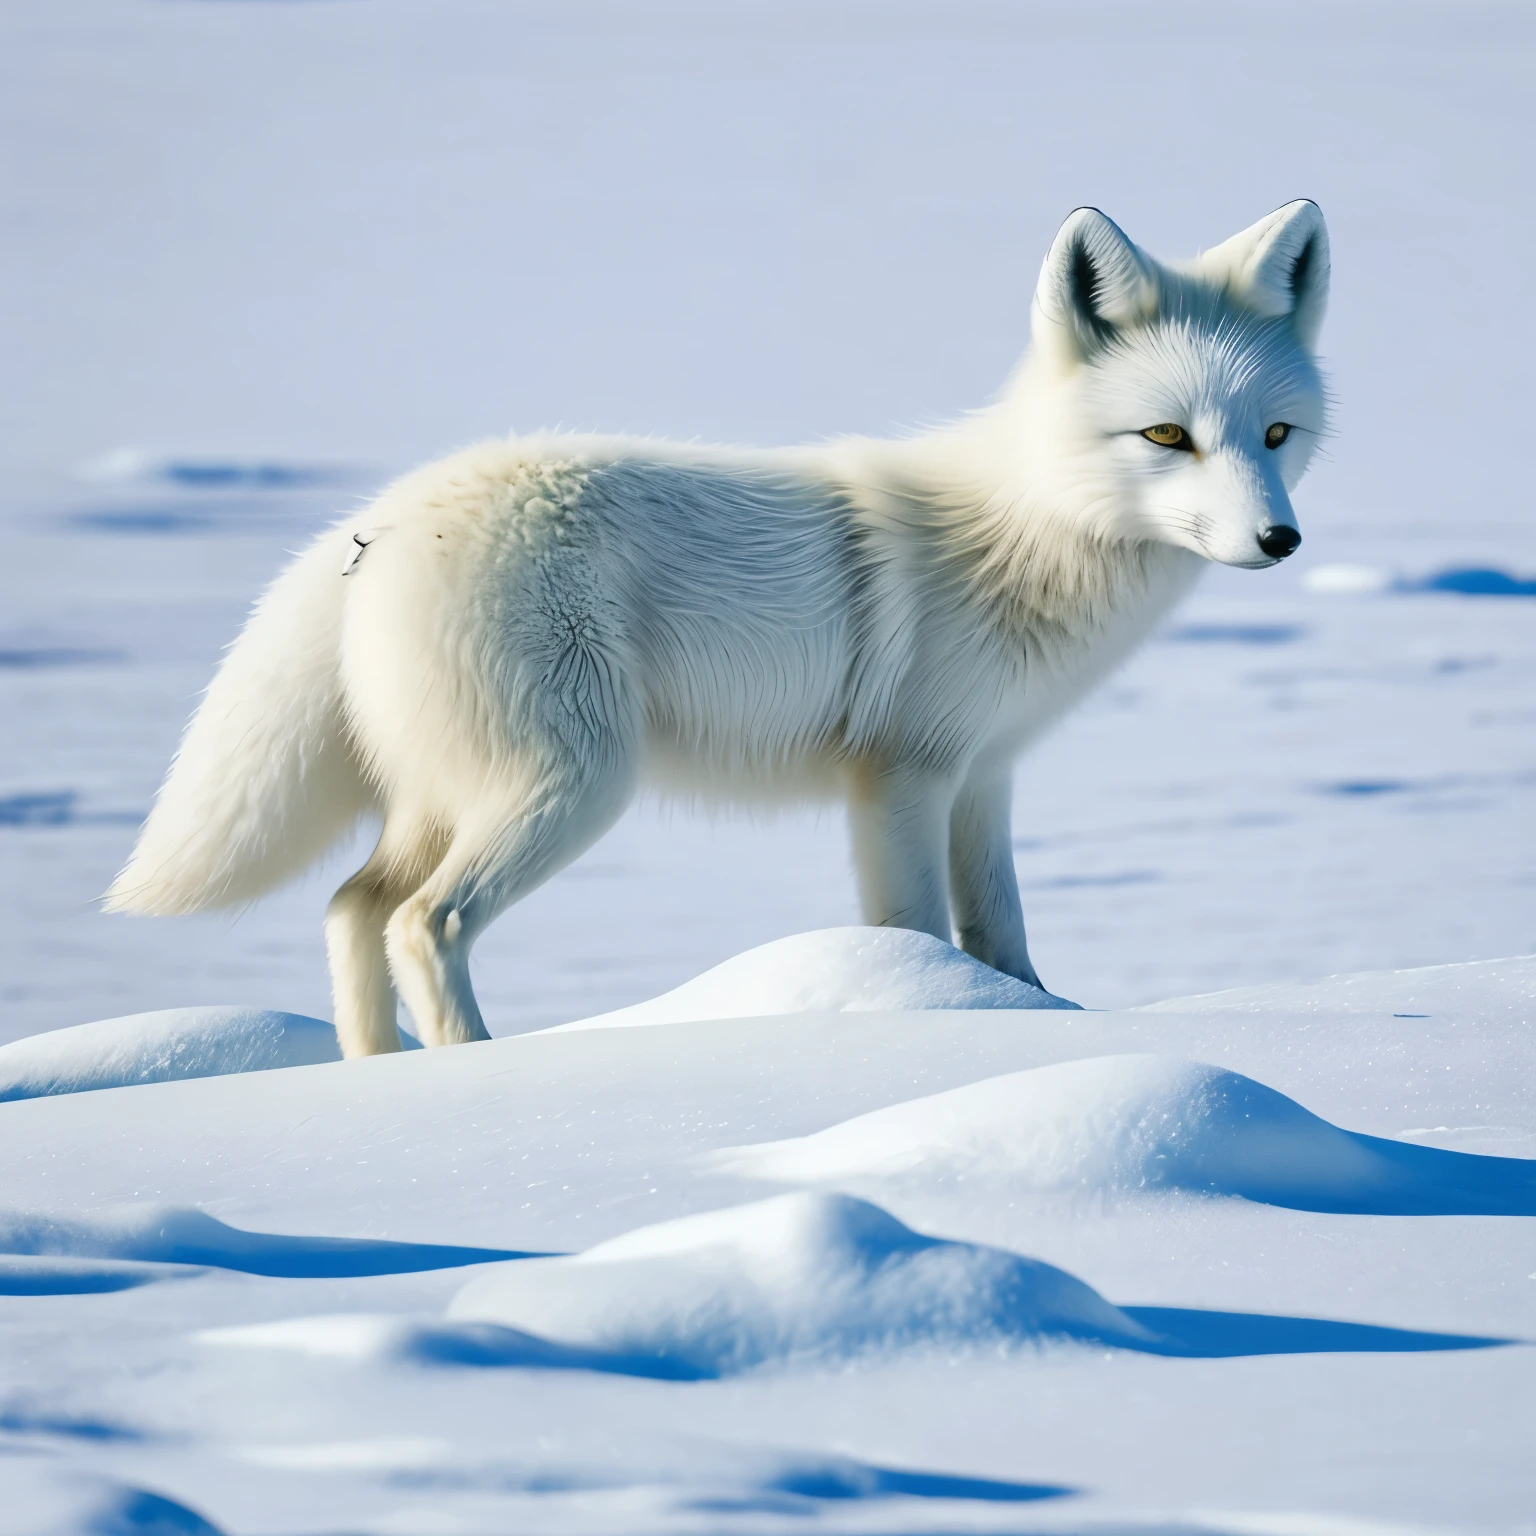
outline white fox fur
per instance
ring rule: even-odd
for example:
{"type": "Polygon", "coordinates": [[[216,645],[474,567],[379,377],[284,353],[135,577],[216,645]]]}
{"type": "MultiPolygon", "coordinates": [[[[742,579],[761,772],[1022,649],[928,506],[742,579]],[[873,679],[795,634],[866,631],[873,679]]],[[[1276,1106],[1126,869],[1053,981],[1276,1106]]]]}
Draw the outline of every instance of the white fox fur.
{"type": "Polygon", "coordinates": [[[1299,542],[1288,495],[1314,451],[1325,409],[1314,353],[1329,275],[1327,233],[1316,205],[1300,200],[1179,268],[1155,264],[1098,211],[1078,209],[1057,234],[1035,291],[1032,346],[996,405],[935,432],[896,441],[854,439],[784,450],[708,449],[553,433],[478,445],[407,476],[300,556],[262,598],[199,708],[131,859],[106,898],[112,909],[165,915],[245,902],[302,869],[371,808],[383,814],[374,855],[336,894],[326,919],[338,1031],[349,1056],[397,1049],[396,987],[429,1045],[485,1038],[466,967],[472,942],[496,915],[574,858],[611,825],[641,783],[729,797],[842,795],[848,801],[864,919],[927,931],[1033,983],[1010,844],[1011,761],[1146,635],[1210,560],[1260,568],[1299,542]],[[1142,433],[1167,422],[1185,429],[1184,448],[1159,445],[1142,433]],[[1265,442],[1276,423],[1292,429],[1279,447],[1265,442]]]}

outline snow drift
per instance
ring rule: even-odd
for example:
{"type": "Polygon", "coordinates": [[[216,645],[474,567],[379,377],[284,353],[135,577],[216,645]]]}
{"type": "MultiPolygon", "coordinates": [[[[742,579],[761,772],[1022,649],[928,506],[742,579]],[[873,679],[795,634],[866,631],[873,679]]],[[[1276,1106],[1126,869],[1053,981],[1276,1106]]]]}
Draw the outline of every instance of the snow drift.
{"type": "MultiPolygon", "coordinates": [[[[571,1030],[827,1011],[962,1009],[1074,1009],[1078,1006],[998,972],[934,937],[905,930],[849,927],[812,932],[776,941],[739,955],[663,996],[625,1009],[559,1027],[571,1030]]],[[[342,1059],[332,1024],[302,1015],[241,1007],[191,1007],[107,1019],[25,1038],[0,1048],[0,1101],[334,1062],[342,1059]]],[[[418,1041],[402,1029],[401,1041],[406,1050],[421,1049],[418,1041]]]]}
{"type": "Polygon", "coordinates": [[[664,995],[630,1007],[556,1027],[563,1031],[770,1016],[817,1011],[856,1012],[886,1010],[985,1009],[1077,1009],[1078,1005],[999,972],[932,935],[896,928],[838,927],[786,937],[739,954],[664,995]]]}
{"type": "Polygon", "coordinates": [[[296,1014],[232,1007],[209,1007],[166,1010],[98,1021],[30,1037],[0,1047],[0,1101],[335,1061],[341,1059],[332,1025],[296,1014]]]}
{"type": "Polygon", "coordinates": [[[28,1253],[0,1255],[0,1296],[97,1294],[130,1289],[168,1279],[187,1278],[202,1273],[202,1269],[183,1265],[150,1263],[127,1260],[28,1253]]]}
{"type": "Polygon", "coordinates": [[[1067,1337],[1128,1344],[1149,1341],[1146,1330],[1084,1283],[1057,1268],[998,1249],[932,1238],[913,1231],[876,1206],[841,1194],[799,1193],[637,1229],[576,1256],[500,1266],[465,1285],[448,1307],[450,1320],[494,1323],[576,1348],[631,1361],[655,1361],[698,1376],[726,1376],[770,1363],[829,1362],[894,1349],[969,1347],[1067,1337]]]}
{"type": "MultiPolygon", "coordinates": [[[[518,1251],[350,1238],[299,1236],[254,1232],[230,1226],[200,1210],[152,1204],[125,1206],[91,1217],[66,1217],[34,1212],[0,1211],[0,1255],[129,1262],[133,1265],[198,1265],[278,1277],[334,1278],[407,1273],[522,1257],[518,1251]]],[[[60,1289],[121,1289],[120,1285],[60,1289]]]]}
{"type": "MultiPolygon", "coordinates": [[[[341,1056],[333,1026],[321,1020],[289,1013],[240,1007],[193,1007],[158,1011],[98,1021],[25,1038],[0,1047],[0,1102],[101,1089],[269,1070],[339,1061],[341,1056]]],[[[418,1042],[402,1030],[404,1048],[421,1049],[418,1042]]]]}
{"type": "Polygon", "coordinates": [[[1112,1194],[1140,1191],[1175,1191],[1231,1196],[1305,1210],[1378,1214],[1536,1214],[1536,1161],[1470,1155],[1345,1132],[1260,1082],[1217,1066],[1148,1054],[1127,1054],[1077,1061],[1012,1073],[862,1115],[813,1135],[723,1151],[706,1160],[716,1169],[762,1179],[809,1184],[908,1176],[998,1178],[1034,1191],[1112,1194]]]}

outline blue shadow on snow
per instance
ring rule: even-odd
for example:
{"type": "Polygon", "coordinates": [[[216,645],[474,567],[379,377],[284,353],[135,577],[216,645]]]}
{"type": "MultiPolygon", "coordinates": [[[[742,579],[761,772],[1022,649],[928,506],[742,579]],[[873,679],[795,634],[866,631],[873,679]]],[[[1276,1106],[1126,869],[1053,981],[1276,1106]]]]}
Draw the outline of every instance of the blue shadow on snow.
{"type": "Polygon", "coordinates": [[[1206,1084],[1204,1131],[1171,1140],[1151,1171],[1148,1187],[1200,1196],[1221,1196],[1307,1212],[1384,1217],[1536,1215],[1536,1159],[1481,1155],[1350,1132],[1319,1117],[1277,1091],[1240,1074],[1220,1071],[1206,1084]]]}
{"type": "Polygon", "coordinates": [[[333,484],[350,478],[348,472],[338,467],[266,461],[170,460],[159,466],[155,477],[167,483],[199,489],[225,489],[284,490],[333,484]]]}
{"type": "Polygon", "coordinates": [[[172,1276],[185,1277],[198,1272],[194,1266],[181,1271],[155,1268],[147,1265],[101,1263],[95,1266],[64,1260],[52,1262],[42,1258],[34,1263],[15,1262],[15,1256],[2,1256],[0,1260],[0,1296],[106,1294],[140,1287],[172,1276]]]}
{"type": "Polygon", "coordinates": [[[34,670],[116,664],[124,659],[123,652],[116,650],[66,646],[28,645],[0,646],[0,670],[34,670]]]}
{"type": "Polygon", "coordinates": [[[1419,580],[1397,582],[1393,590],[1402,593],[1443,592],[1467,596],[1531,598],[1536,596],[1536,579],[1516,577],[1496,568],[1465,567],[1446,569],[1419,580]]]}
{"type": "Polygon", "coordinates": [[[1076,1491],[1061,1485],[1031,1484],[938,1473],[858,1465],[849,1477],[836,1468],[790,1471],[770,1484],[777,1491],[823,1500],[910,1497],[932,1499],[953,1499],[1005,1503],[1029,1502],[1066,1496],[1076,1491]]]}
{"type": "MultiPolygon", "coordinates": [[[[1177,1308],[1128,1306],[1119,1308],[1152,1337],[1065,1332],[1041,1335],[1041,1343],[1076,1343],[1172,1358],[1207,1358],[1324,1353],[1392,1353],[1462,1351],[1505,1346],[1523,1341],[1498,1337],[1427,1332],[1332,1320],[1177,1308]]],[[[727,1373],[663,1354],[629,1354],[561,1344],[510,1327],[488,1323],[426,1323],[413,1331],[402,1353],[423,1365],[587,1371],[674,1382],[717,1380],[727,1373]]]]}
{"type": "Polygon", "coordinates": [[[1420,787],[1406,781],[1384,780],[1346,780],[1319,786],[1320,793],[1345,797],[1370,797],[1408,792],[1420,787]]]}
{"type": "Polygon", "coordinates": [[[138,824],[143,818],[142,812],[83,812],[78,808],[79,794],[73,790],[32,792],[0,797],[0,827],[54,827],[83,824],[138,824]]]}
{"type": "Polygon", "coordinates": [[[1269,646],[1291,643],[1301,638],[1306,631],[1300,626],[1280,623],[1192,623],[1168,631],[1163,638],[1175,643],[1236,644],[1255,646],[1269,646]]]}
{"type": "MultiPolygon", "coordinates": [[[[740,1492],[710,1492],[700,1496],[686,1497],[687,1480],[678,1485],[680,1509],[712,1513],[772,1513],[804,1516],[814,1512],[814,1503],[866,1501],[896,1498],[959,1500],[1010,1505],[1069,1496],[1080,1491],[1072,1487],[886,1467],[837,1455],[772,1457],[770,1464],[723,1469],[723,1476],[712,1478],[706,1461],[700,1482],[745,1482],[740,1492]]],[[[506,1476],[437,1468],[400,1469],[389,1476],[391,1486],[414,1489],[479,1487],[522,1492],[582,1491],[623,1488],[657,1475],[643,1461],[607,1470],[601,1464],[564,1469],[556,1465],[511,1468],[506,1476]]],[[[663,1470],[658,1481],[670,1482],[663,1470]]]]}
{"type": "Polygon", "coordinates": [[[681,1506],[691,1511],[725,1514],[775,1513],[803,1515],[809,1512],[804,1501],[862,1501],[900,1497],[1012,1504],[1062,1498],[1080,1491],[1069,1486],[1010,1482],[939,1473],[907,1471],[857,1463],[842,1465],[812,1466],[790,1469],[765,1481],[751,1494],[686,1499],[681,1506]]]}
{"type": "Polygon", "coordinates": [[[1321,1213],[1380,1216],[1536,1216],[1536,1159],[1498,1157],[1423,1146],[1351,1132],[1341,1132],[1376,1161],[1376,1169],[1369,1175],[1338,1180],[1330,1186],[1318,1180],[1310,1189],[1303,1182],[1293,1189],[1249,1188],[1241,1178],[1220,1192],[1280,1207],[1321,1213]]]}
{"type": "Polygon", "coordinates": [[[617,1353],[558,1343],[500,1324],[467,1322],[424,1325],[414,1331],[403,1353],[422,1364],[476,1367],[515,1367],[590,1371],[668,1381],[696,1381],[716,1378],[718,1374],[666,1356],[617,1353]]]}
{"type": "Polygon", "coordinates": [[[353,1278],[423,1272],[472,1265],[555,1255],[509,1250],[379,1240],[290,1236],[246,1232],[227,1226],[214,1241],[173,1240],[147,1256],[159,1262],[211,1267],[276,1278],[353,1278]]]}
{"type": "Polygon", "coordinates": [[[1144,1353],[1171,1357],[1206,1358],[1324,1353],[1395,1353],[1470,1350],[1504,1346],[1518,1341],[1504,1338],[1427,1332],[1340,1321],[1264,1314],[1249,1314],[1179,1308],[1123,1306],[1121,1310],[1159,1338],[1156,1344],[1124,1345],[1144,1353]]]}
{"type": "Polygon", "coordinates": [[[146,1436],[137,1429],[103,1420],[40,1412],[34,1413],[18,1408],[0,1409],[0,1433],[15,1435],[32,1435],[74,1439],[86,1442],[104,1444],[142,1441],[146,1436]]]}
{"type": "Polygon", "coordinates": [[[208,1267],[277,1278],[354,1278],[420,1272],[553,1255],[513,1250],[379,1240],[261,1233],[235,1228],[195,1208],[147,1207],[102,1222],[16,1215],[7,1229],[0,1223],[0,1251],[27,1259],[58,1259],[63,1270],[69,1260],[101,1260],[208,1267]]]}

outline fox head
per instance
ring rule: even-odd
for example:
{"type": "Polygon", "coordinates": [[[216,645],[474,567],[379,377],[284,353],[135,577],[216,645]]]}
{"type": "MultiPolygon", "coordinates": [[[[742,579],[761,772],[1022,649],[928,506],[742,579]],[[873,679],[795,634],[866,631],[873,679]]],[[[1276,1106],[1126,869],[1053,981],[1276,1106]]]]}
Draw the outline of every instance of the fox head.
{"type": "Polygon", "coordinates": [[[1098,209],[1080,208],[1065,221],[1044,262],[1033,303],[1033,346],[1020,381],[1043,409],[1029,414],[1054,440],[1050,446],[1096,486],[1088,511],[1108,537],[1169,543],[1229,565],[1259,569],[1285,558],[1302,542],[1289,495],[1306,469],[1324,425],[1324,392],[1314,353],[1326,305],[1330,267],[1327,228],[1316,204],[1299,199],[1192,261],[1172,266],[1153,261],[1098,209]]]}

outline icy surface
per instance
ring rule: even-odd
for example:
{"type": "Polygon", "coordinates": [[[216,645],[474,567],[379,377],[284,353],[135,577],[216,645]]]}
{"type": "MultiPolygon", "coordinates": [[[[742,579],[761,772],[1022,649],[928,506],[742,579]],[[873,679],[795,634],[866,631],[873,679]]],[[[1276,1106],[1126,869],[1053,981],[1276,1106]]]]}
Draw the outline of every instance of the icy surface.
{"type": "MultiPolygon", "coordinates": [[[[1536,314],[1518,276],[1530,239],[1536,17],[1503,1],[1331,5],[1048,3],[711,3],[25,4],[0,4],[0,139],[10,151],[0,232],[9,390],[0,412],[0,1041],[212,998],[319,1019],[330,1009],[319,926],[328,895],[366,853],[362,839],[293,891],[231,918],[128,922],[95,911],[224,644],[287,553],[398,470],[477,436],[550,424],[770,443],[933,420],[987,399],[1018,355],[1038,260],[1068,209],[1094,202],[1159,254],[1189,254],[1299,194],[1323,203],[1335,246],[1327,349],[1337,428],[1296,499],[1305,546],[1270,572],[1215,571],[1162,633],[1018,769],[1015,844],[1034,957],[1048,986],[1094,1010],[816,1011],[750,1018],[763,1001],[717,988],[723,1020],[519,1035],[652,1000],[763,944],[857,921],[842,816],[792,807],[761,821],[644,805],[486,935],[475,956],[491,1044],[382,1061],[211,1076],[1,1102],[0,1529],[244,1536],[984,1531],[1525,1536],[1536,1501],[1532,1349],[1536,1331],[1536,1252],[1521,1183],[1536,1146],[1532,1093],[1533,961],[1536,946],[1529,441],[1536,314]],[[705,1378],[448,1310],[477,1277],[576,1273],[609,1240],[758,1205],[775,1187],[710,1161],[735,1149],[839,1144],[858,1163],[882,1114],[918,1134],[920,1162],[788,1181],[869,1202],[913,1234],[1061,1271],[1149,1335],[1139,1348],[1067,1340],[904,1345],[705,1378]],[[1198,1134],[1196,1179],[1110,1177],[1080,1134],[1090,1108],[1108,1147],[1171,1148],[1128,1113],[1138,1105],[1198,1134]],[[936,1150],[936,1096],[960,1092],[983,1172],[936,1150]],[[1358,1176],[1362,1152],[1425,1212],[1387,1216],[1358,1176]],[[1252,1143],[1309,1159],[1280,1191],[1252,1143]],[[1063,1131],[1059,1162],[1039,1151],[1022,1109],[1063,1131]],[[1098,1062],[1153,1057],[1116,1095],[1098,1062]],[[1023,1090],[1064,1071],[1077,1096],[1023,1090]]],[[[763,1273],[746,1242],[717,1289],[699,1254],[671,1255],[663,1297],[737,1297],[763,1273]]]]}
{"type": "Polygon", "coordinates": [[[852,1012],[923,1009],[1069,1009],[1078,1006],[998,972],[932,936],[899,929],[848,927],[797,935],[769,943],[727,961],[682,986],[649,1001],[556,1028],[564,1031],[821,1011],[852,1012]]]}

